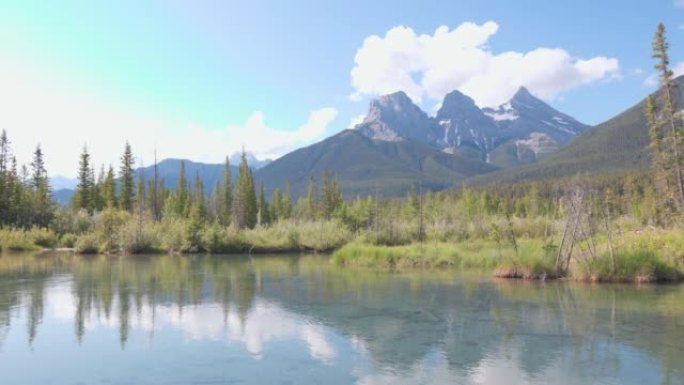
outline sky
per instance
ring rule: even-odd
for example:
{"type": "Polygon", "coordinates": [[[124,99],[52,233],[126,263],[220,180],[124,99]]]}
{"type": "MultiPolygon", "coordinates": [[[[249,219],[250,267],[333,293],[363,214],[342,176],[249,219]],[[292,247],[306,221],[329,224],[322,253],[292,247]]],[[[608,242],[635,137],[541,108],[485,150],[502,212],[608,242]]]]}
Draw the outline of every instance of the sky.
{"type": "Polygon", "coordinates": [[[62,1],[0,0],[0,129],[6,129],[20,163],[27,163],[37,143],[43,147],[50,175],[76,176],[79,155],[86,145],[96,165],[118,164],[126,141],[133,147],[139,165],[150,165],[157,158],[183,158],[215,164],[243,148],[261,158],[274,158],[348,128],[363,117],[372,98],[402,89],[429,114],[435,114],[444,95],[456,88],[473,98],[480,107],[505,103],[521,85],[553,106],[587,124],[597,124],[632,106],[655,88],[649,46],[658,21],[667,26],[672,68],[684,74],[684,0],[577,1],[485,0],[427,0],[419,2],[374,1],[256,0],[62,1]]]}

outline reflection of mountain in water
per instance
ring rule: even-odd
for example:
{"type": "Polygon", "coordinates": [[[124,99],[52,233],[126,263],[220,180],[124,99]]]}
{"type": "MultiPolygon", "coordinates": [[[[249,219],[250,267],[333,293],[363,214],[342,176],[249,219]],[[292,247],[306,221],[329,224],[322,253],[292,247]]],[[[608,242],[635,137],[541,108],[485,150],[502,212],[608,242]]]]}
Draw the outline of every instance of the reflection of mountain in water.
{"type": "Polygon", "coordinates": [[[250,355],[259,359],[274,341],[294,341],[306,349],[311,358],[327,364],[351,354],[366,356],[380,368],[395,368],[391,372],[367,373],[367,380],[381,382],[421,382],[416,376],[428,366],[443,372],[443,380],[465,382],[495,382],[495,378],[523,382],[540,382],[551,373],[565,373],[572,378],[595,379],[629,375],[633,379],[653,380],[654,369],[663,373],[662,383],[681,383],[684,356],[679,345],[684,340],[682,287],[639,288],[627,286],[596,287],[564,283],[530,284],[503,282],[493,283],[487,279],[441,274],[400,276],[337,269],[318,257],[287,258],[227,259],[205,257],[87,258],[64,255],[39,257],[3,256],[0,260],[0,345],[17,318],[12,312],[25,311],[28,345],[40,338],[40,325],[46,316],[73,323],[76,341],[82,342],[92,330],[106,328],[118,330],[120,345],[126,349],[132,331],[145,331],[153,338],[155,331],[169,328],[183,332],[189,339],[227,341],[241,344],[250,355]],[[629,374],[633,368],[621,364],[626,355],[657,361],[659,366],[629,374]]]}

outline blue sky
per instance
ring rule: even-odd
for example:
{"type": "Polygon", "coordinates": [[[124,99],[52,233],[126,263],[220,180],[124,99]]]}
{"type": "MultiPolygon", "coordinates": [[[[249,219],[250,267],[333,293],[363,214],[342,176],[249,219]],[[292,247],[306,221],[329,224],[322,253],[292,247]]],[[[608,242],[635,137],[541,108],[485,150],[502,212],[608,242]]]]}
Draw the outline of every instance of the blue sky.
{"type": "Polygon", "coordinates": [[[8,131],[20,161],[25,161],[38,140],[45,149],[51,174],[75,175],[79,150],[86,143],[97,163],[116,162],[126,140],[130,141],[143,164],[151,162],[156,147],[160,158],[181,157],[214,163],[243,146],[261,156],[276,156],[341,130],[364,113],[372,96],[406,86],[405,76],[416,81],[410,94],[429,113],[433,113],[447,87],[458,87],[482,105],[503,102],[518,85],[524,85],[557,108],[588,124],[596,124],[632,105],[653,88],[646,79],[651,74],[650,43],[656,24],[662,20],[668,28],[673,68],[684,58],[680,53],[684,42],[684,5],[672,0],[642,1],[534,1],[428,1],[401,3],[390,1],[139,1],[100,2],[88,1],[41,2],[0,0],[0,101],[4,106],[0,126],[8,131]],[[443,38],[436,38],[436,30],[443,25],[443,38]],[[482,73],[478,66],[495,68],[482,73]]]}

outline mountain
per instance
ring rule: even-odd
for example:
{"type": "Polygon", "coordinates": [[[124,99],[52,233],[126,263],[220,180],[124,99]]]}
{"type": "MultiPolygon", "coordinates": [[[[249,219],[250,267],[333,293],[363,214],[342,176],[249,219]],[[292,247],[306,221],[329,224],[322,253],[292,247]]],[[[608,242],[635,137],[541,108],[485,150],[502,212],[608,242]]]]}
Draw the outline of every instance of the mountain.
{"type": "Polygon", "coordinates": [[[325,169],[338,179],[344,195],[350,197],[360,194],[372,194],[376,192],[384,196],[396,196],[401,195],[420,182],[425,189],[440,190],[453,186],[471,176],[496,170],[496,167],[481,161],[439,151],[417,140],[400,138],[393,140],[372,139],[357,130],[348,129],[313,145],[296,150],[278,159],[255,173],[256,182],[263,181],[267,190],[271,191],[275,188],[283,188],[289,182],[293,197],[304,195],[310,177],[318,180],[325,169]]]}
{"type": "MultiPolygon", "coordinates": [[[[210,194],[215,184],[222,179],[223,172],[224,168],[224,164],[211,164],[189,161],[191,160],[173,159],[166,159],[158,163],[157,167],[157,171],[160,182],[163,182],[164,186],[170,189],[175,189],[177,187],[180,167],[181,162],[184,162],[186,179],[191,189],[193,188],[196,174],[198,175],[203,184],[205,193],[210,194]]],[[[154,177],[154,165],[142,168],[136,169],[135,174],[136,182],[140,172],[142,172],[146,181],[151,181],[154,177]]],[[[231,163],[231,172],[233,181],[236,177],[237,173],[237,166],[231,163]]]]}
{"type": "Polygon", "coordinates": [[[60,189],[53,190],[52,195],[52,200],[60,205],[66,205],[70,204],[72,198],[74,193],[74,189],[64,188],[60,189]]]}
{"type": "Polygon", "coordinates": [[[355,127],[357,131],[372,139],[382,141],[398,141],[404,139],[414,139],[418,141],[433,145],[439,142],[439,128],[431,118],[415,104],[411,100],[405,93],[400,91],[392,94],[386,95],[371,101],[367,115],[361,123],[355,127]]]}
{"type": "Polygon", "coordinates": [[[466,178],[494,171],[498,169],[537,161],[549,153],[555,151],[587,126],[564,114],[557,111],[521,88],[508,103],[494,109],[480,109],[471,98],[458,91],[453,91],[446,96],[436,116],[431,117],[414,104],[404,92],[396,92],[371,101],[367,115],[361,123],[332,137],[284,156],[256,172],[257,179],[264,182],[267,189],[283,188],[288,181],[295,197],[304,194],[310,176],[317,180],[325,169],[338,179],[345,195],[368,194],[379,190],[382,195],[400,195],[420,181],[425,189],[440,190],[463,183],[466,178]]]}
{"type": "MultiPolygon", "coordinates": [[[[529,180],[566,177],[580,173],[605,175],[648,170],[650,163],[650,158],[648,148],[650,141],[646,124],[645,113],[646,97],[638,103],[612,118],[585,131],[560,150],[537,163],[504,172],[496,172],[486,176],[474,178],[470,183],[484,183],[501,182],[508,183],[529,180]]],[[[684,101],[684,75],[675,79],[676,87],[674,93],[674,97],[679,107],[684,101]]],[[[660,92],[656,92],[650,95],[657,99],[660,92]]]]}
{"type": "MultiPolygon", "coordinates": [[[[247,152],[246,157],[248,165],[253,169],[259,169],[267,165],[273,161],[270,159],[260,160],[255,157],[252,153],[247,152]]],[[[236,166],[240,164],[241,160],[241,153],[235,153],[229,157],[229,161],[230,159],[230,164],[236,166]]]]}
{"type": "Polygon", "coordinates": [[[569,116],[554,109],[533,95],[525,88],[521,87],[509,102],[495,108],[480,109],[471,98],[456,90],[446,95],[441,107],[435,117],[430,117],[411,101],[405,93],[399,92],[384,96],[371,102],[367,117],[354,128],[372,140],[395,141],[402,139],[412,139],[422,142],[439,150],[481,160],[502,167],[507,167],[535,162],[554,152],[588,127],[569,116]]]}
{"type": "MultiPolygon", "coordinates": [[[[196,174],[198,175],[204,186],[204,190],[207,195],[211,194],[215,184],[222,179],[224,164],[210,164],[178,159],[165,159],[157,164],[157,171],[160,183],[170,189],[175,190],[177,186],[181,161],[185,163],[185,172],[189,187],[193,188],[196,174]]],[[[72,188],[53,188],[53,200],[58,203],[64,205],[69,204],[74,193],[75,186],[72,188]]],[[[146,181],[151,181],[154,177],[154,166],[148,166],[143,168],[139,168],[134,171],[134,177],[136,181],[140,172],[142,172],[146,181]]],[[[237,165],[231,164],[231,169],[232,179],[235,180],[237,173],[237,165]]]]}
{"type": "Polygon", "coordinates": [[[70,178],[58,175],[50,177],[50,184],[51,188],[55,191],[63,189],[74,189],[77,185],[77,178],[70,178]]]}

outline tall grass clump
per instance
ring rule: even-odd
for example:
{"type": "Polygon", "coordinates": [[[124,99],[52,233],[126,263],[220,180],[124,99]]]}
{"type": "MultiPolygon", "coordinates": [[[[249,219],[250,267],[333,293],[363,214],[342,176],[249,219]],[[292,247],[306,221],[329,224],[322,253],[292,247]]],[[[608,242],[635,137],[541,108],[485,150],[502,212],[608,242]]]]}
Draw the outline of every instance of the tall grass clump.
{"type": "Polygon", "coordinates": [[[431,242],[398,246],[371,245],[356,242],[346,245],[333,253],[332,262],[340,265],[370,268],[399,269],[414,268],[430,269],[434,268],[473,269],[493,269],[499,262],[499,257],[492,249],[492,245],[485,245],[481,242],[477,251],[469,250],[462,244],[435,243],[431,242]]]}
{"type": "Polygon", "coordinates": [[[609,253],[605,253],[595,260],[590,260],[578,262],[574,270],[573,275],[576,279],[597,282],[633,282],[638,283],[671,282],[680,280],[683,276],[681,270],[664,260],[651,250],[643,249],[622,250],[615,253],[615,262],[613,267],[612,259],[609,253]]]}

